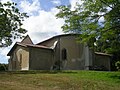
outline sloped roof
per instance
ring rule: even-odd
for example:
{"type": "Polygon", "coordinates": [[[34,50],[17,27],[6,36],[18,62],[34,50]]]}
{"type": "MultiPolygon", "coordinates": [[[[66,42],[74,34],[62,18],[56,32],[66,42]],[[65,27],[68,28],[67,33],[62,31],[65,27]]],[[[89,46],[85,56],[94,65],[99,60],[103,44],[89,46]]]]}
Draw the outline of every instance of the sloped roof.
{"type": "Polygon", "coordinates": [[[9,52],[8,52],[7,56],[10,56],[12,52],[16,49],[17,46],[28,47],[41,48],[51,50],[53,49],[45,46],[40,45],[28,44],[23,43],[19,42],[16,42],[9,52]]]}
{"type": "Polygon", "coordinates": [[[29,44],[33,44],[33,43],[30,37],[29,36],[28,34],[21,42],[22,43],[29,44]]]}
{"type": "Polygon", "coordinates": [[[30,37],[29,36],[28,34],[21,42],[16,42],[9,52],[8,52],[7,56],[10,56],[12,52],[16,49],[17,46],[29,47],[40,48],[51,50],[54,50],[52,48],[41,45],[40,44],[44,42],[46,42],[52,39],[61,37],[66,36],[71,36],[80,35],[78,34],[61,34],[63,35],[58,35],[48,39],[36,44],[33,44],[33,43],[30,37]]]}
{"type": "Polygon", "coordinates": [[[7,56],[10,56],[13,51],[15,50],[18,45],[21,46],[26,47],[26,45],[24,44],[19,43],[21,42],[16,42],[9,52],[8,52],[7,56]]]}
{"type": "Polygon", "coordinates": [[[65,36],[76,36],[81,34],[62,34],[60,35],[54,36],[48,39],[38,43],[35,45],[39,45],[43,43],[53,39],[58,38],[65,36]]]}
{"type": "Polygon", "coordinates": [[[41,48],[48,49],[49,50],[53,50],[50,48],[45,46],[39,45],[37,45],[33,44],[33,43],[30,37],[29,36],[28,34],[21,42],[16,42],[9,52],[8,52],[7,56],[10,56],[12,52],[16,49],[17,46],[28,47],[41,48]]]}
{"type": "Polygon", "coordinates": [[[52,50],[52,48],[41,45],[37,45],[27,44],[27,47],[31,47],[38,48],[48,49],[52,50]]]}

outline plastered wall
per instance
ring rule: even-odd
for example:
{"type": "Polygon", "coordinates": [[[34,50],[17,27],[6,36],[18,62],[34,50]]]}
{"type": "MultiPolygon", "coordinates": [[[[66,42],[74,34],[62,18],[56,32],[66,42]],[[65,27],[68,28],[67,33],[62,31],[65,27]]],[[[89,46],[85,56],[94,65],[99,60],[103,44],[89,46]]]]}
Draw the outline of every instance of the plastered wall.
{"type": "Polygon", "coordinates": [[[9,62],[9,70],[29,70],[29,53],[27,48],[21,46],[17,46],[13,53],[11,54],[9,62]]]}
{"type": "Polygon", "coordinates": [[[65,37],[61,37],[60,40],[60,57],[63,57],[61,56],[62,54],[62,49],[66,49],[67,53],[67,59],[66,60],[62,60],[62,58],[60,58],[62,62],[61,67],[62,65],[63,69],[74,70],[80,69],[78,70],[83,69],[84,69],[84,62],[85,64],[84,59],[85,61],[84,54],[84,47],[83,49],[84,46],[82,44],[78,43],[75,36],[63,36],[65,37]]]}
{"type": "Polygon", "coordinates": [[[30,64],[29,62],[30,66],[29,64],[30,70],[50,70],[51,67],[53,63],[53,52],[54,51],[45,49],[37,48],[32,48],[31,46],[30,51],[30,64]]]}

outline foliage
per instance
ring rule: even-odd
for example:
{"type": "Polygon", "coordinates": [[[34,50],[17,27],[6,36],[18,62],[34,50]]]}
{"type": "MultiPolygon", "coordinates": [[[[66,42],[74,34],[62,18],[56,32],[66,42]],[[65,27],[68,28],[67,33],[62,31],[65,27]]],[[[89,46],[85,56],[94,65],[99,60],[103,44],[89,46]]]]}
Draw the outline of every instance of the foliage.
{"type": "Polygon", "coordinates": [[[24,18],[29,17],[25,14],[27,13],[21,13],[17,7],[15,6],[18,4],[14,3],[9,3],[11,2],[4,3],[0,2],[0,47],[7,46],[11,45],[13,39],[15,39],[19,37],[22,38],[23,34],[27,33],[26,32],[26,30],[21,27],[22,25],[22,21],[24,21],[24,18]]]}
{"type": "Polygon", "coordinates": [[[120,69],[120,61],[117,61],[115,64],[115,65],[119,71],[120,69]]]}
{"type": "Polygon", "coordinates": [[[80,35],[80,39],[82,39],[81,43],[82,42],[87,42],[90,47],[95,48],[93,49],[99,52],[102,52],[114,54],[116,57],[114,58],[118,60],[120,57],[120,0],[81,0],[78,2],[82,1],[83,2],[82,4],[76,3],[76,6],[74,10],[71,9],[71,6],[60,6],[56,7],[60,10],[59,13],[55,16],[59,18],[63,18],[65,19],[65,23],[62,27],[63,31],[66,32],[70,33],[72,32],[81,34],[80,35]]]}
{"type": "Polygon", "coordinates": [[[0,71],[4,71],[8,70],[8,64],[1,64],[0,62],[0,71]]]}

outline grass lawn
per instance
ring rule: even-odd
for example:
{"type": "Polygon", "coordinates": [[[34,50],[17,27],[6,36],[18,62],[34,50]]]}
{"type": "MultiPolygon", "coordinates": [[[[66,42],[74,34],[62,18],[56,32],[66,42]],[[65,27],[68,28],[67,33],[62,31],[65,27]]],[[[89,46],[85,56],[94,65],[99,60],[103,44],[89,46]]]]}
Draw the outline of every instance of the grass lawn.
{"type": "Polygon", "coordinates": [[[112,72],[90,71],[63,71],[59,72],[49,71],[19,71],[15,72],[0,72],[0,90],[120,90],[120,72],[112,72]]]}

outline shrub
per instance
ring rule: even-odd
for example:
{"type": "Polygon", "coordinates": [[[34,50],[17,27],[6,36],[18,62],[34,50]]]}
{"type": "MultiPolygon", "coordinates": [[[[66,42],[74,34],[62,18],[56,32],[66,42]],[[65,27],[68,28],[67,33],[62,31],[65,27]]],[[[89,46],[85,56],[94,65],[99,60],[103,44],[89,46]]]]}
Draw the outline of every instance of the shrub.
{"type": "Polygon", "coordinates": [[[94,65],[96,66],[90,66],[90,70],[101,71],[107,71],[107,68],[105,66],[101,65],[102,66],[98,66],[94,65]]]}
{"type": "Polygon", "coordinates": [[[4,71],[8,70],[8,64],[0,64],[0,71],[4,71]]]}
{"type": "Polygon", "coordinates": [[[116,66],[118,71],[120,71],[120,61],[118,61],[115,63],[115,67],[116,66]]]}

